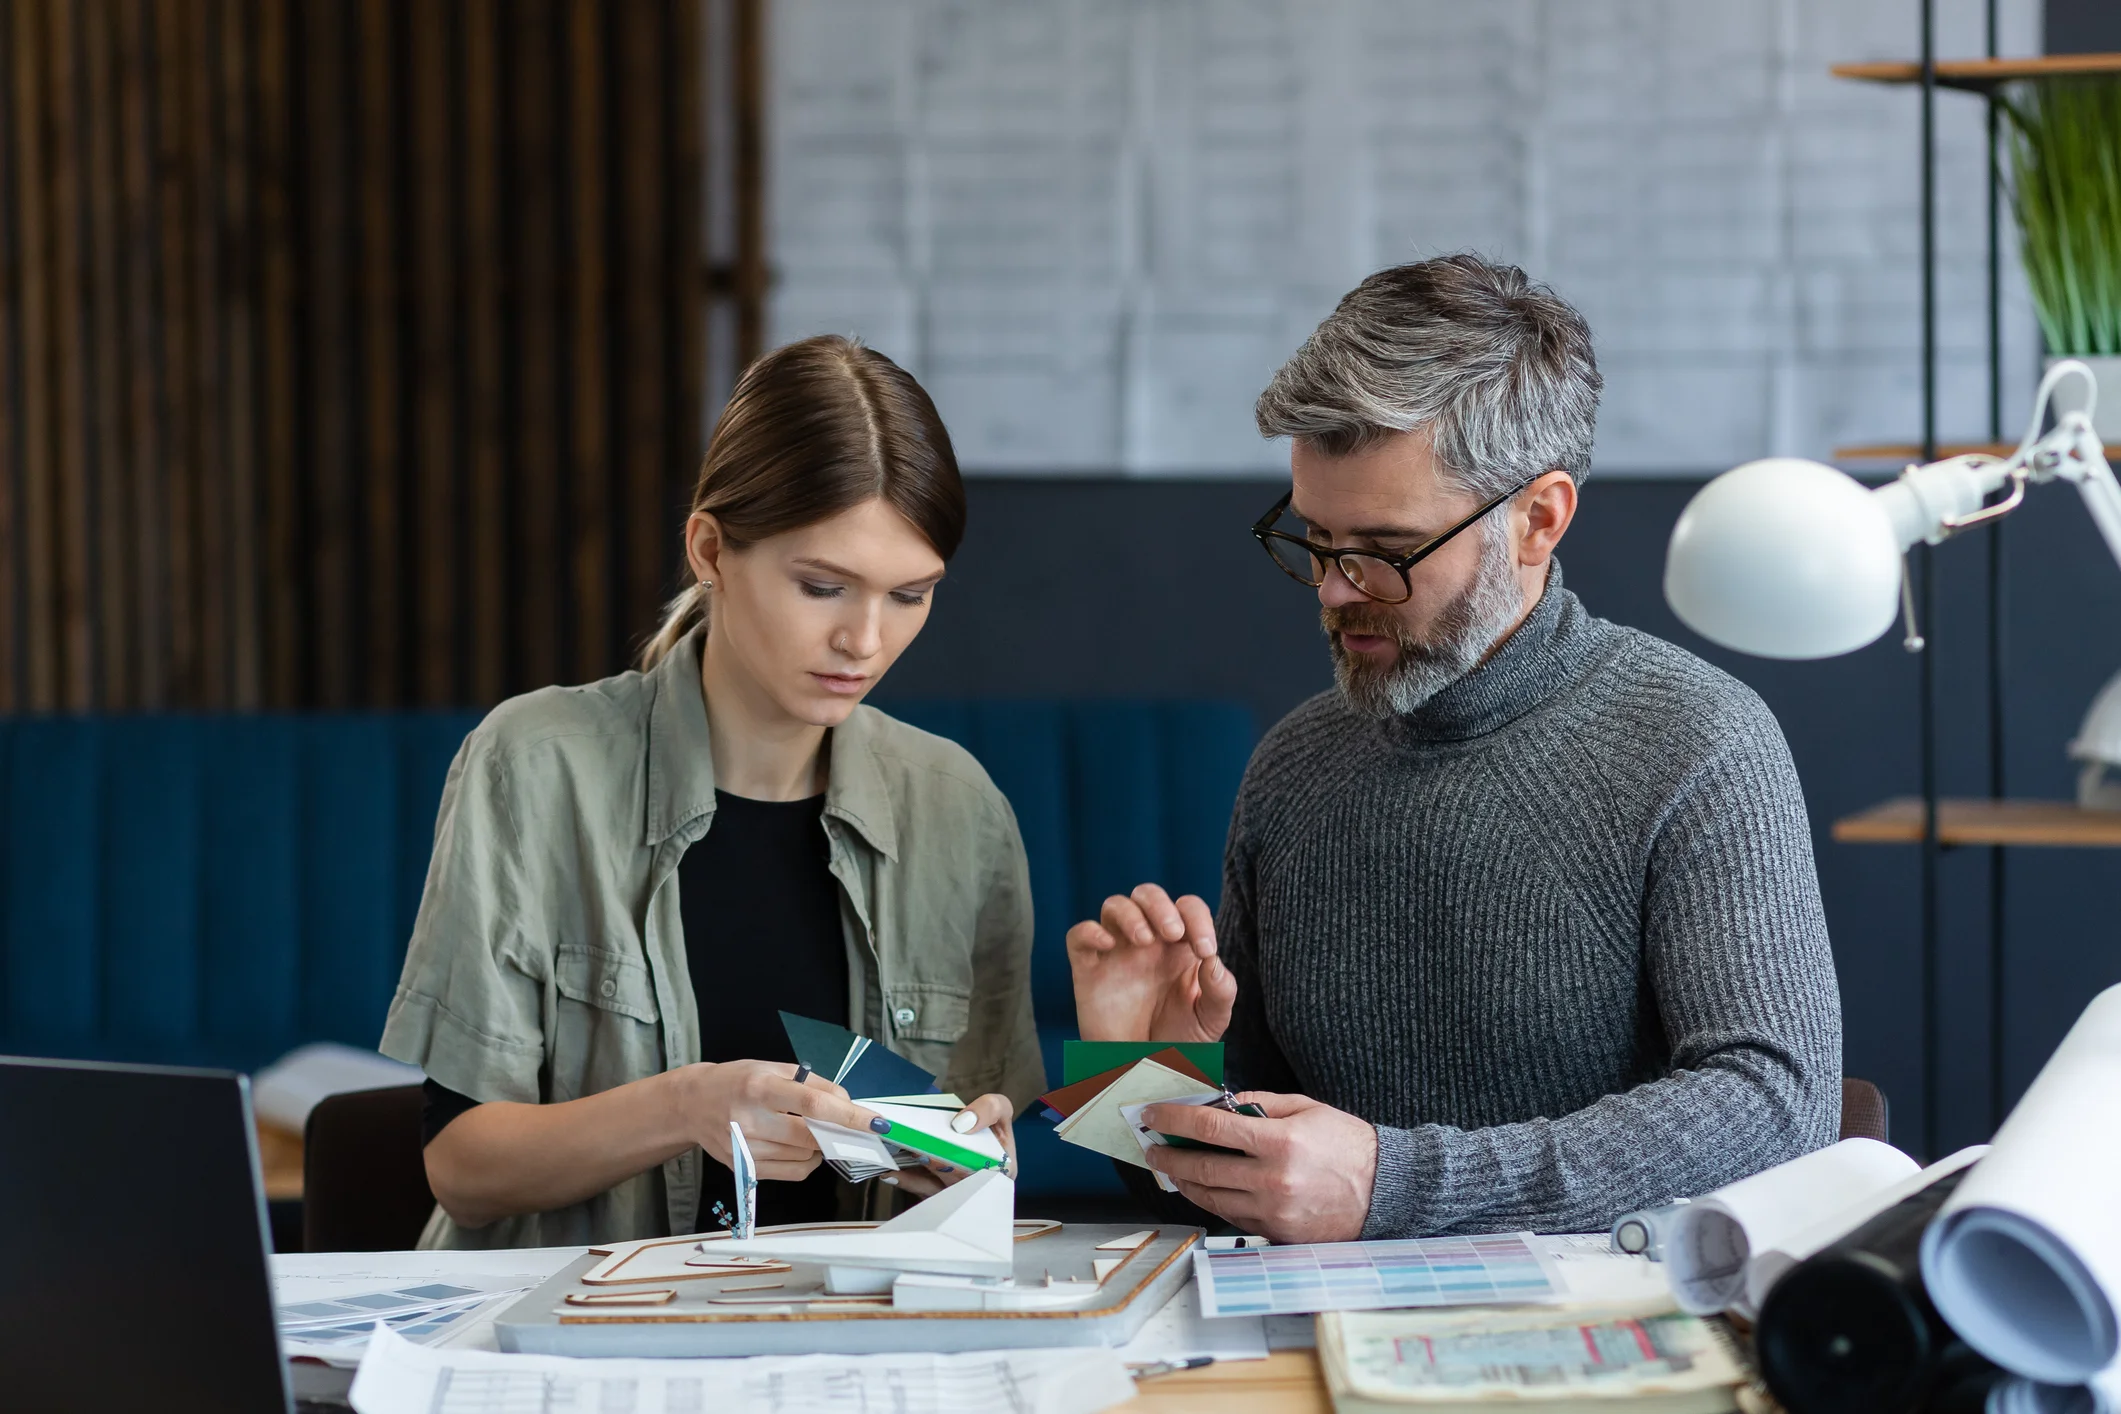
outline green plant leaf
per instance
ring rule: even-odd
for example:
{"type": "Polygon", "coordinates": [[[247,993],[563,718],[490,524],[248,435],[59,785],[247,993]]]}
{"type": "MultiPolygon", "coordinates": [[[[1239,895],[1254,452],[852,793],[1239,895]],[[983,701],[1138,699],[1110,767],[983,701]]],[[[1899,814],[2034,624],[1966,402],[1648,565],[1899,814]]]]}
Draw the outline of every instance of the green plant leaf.
{"type": "Polygon", "coordinates": [[[2121,354],[2121,76],[2085,76],[2029,81],[1998,101],[2009,131],[2007,189],[2020,234],[2021,258],[2048,351],[2058,355],[2121,354]]]}

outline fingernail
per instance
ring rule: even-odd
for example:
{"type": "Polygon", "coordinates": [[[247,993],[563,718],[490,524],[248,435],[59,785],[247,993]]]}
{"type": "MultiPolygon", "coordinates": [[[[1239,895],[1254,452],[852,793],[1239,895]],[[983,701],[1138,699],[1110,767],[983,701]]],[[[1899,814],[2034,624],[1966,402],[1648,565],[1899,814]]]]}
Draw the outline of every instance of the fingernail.
{"type": "Polygon", "coordinates": [[[886,1185],[897,1187],[899,1184],[899,1180],[896,1175],[887,1174],[880,1177],[880,1182],[886,1185]]]}
{"type": "Polygon", "coordinates": [[[962,1134],[971,1132],[977,1127],[978,1121],[977,1117],[971,1110],[964,1110],[955,1115],[951,1121],[951,1127],[954,1131],[962,1134]]]}
{"type": "Polygon", "coordinates": [[[938,1172],[947,1173],[954,1172],[954,1166],[946,1162],[936,1161],[935,1167],[938,1172]]]}
{"type": "Polygon", "coordinates": [[[871,1119],[868,1127],[874,1132],[881,1135],[891,1133],[892,1123],[886,1117],[878,1116],[871,1119]]]}

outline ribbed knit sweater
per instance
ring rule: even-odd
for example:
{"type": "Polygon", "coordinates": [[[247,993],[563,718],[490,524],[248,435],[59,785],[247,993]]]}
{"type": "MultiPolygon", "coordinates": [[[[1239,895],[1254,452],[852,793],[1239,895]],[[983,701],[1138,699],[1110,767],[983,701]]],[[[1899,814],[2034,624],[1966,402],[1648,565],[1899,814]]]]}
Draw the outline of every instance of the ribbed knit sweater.
{"type": "Polygon", "coordinates": [[[1380,1155],[1365,1237],[1509,1230],[1596,1231],[1630,1208],[1707,1191],[1835,1140],[1839,1121],[1840,1015],[1800,782],[1775,718],[1749,688],[1674,645],[1588,615],[1554,566],[1540,604],[1497,653],[1415,712],[1382,721],[1353,713],[1335,691],[1308,700],[1270,731],[1249,763],[1229,835],[1218,939],[1240,990],[1226,1041],[1233,1086],[1307,1094],[1375,1124],[1380,1155]]]}

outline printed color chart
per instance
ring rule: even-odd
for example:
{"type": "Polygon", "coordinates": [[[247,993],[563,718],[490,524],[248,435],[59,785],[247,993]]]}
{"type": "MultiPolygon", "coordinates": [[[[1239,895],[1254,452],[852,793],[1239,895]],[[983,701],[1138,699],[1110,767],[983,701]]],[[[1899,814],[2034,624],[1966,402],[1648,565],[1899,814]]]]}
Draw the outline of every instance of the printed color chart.
{"type": "Polygon", "coordinates": [[[1530,1245],[1530,1233],[1462,1237],[1298,1245],[1195,1253],[1195,1274],[1204,1317],[1239,1316],[1537,1301],[1558,1296],[1561,1286],[1540,1253],[1530,1245]]]}

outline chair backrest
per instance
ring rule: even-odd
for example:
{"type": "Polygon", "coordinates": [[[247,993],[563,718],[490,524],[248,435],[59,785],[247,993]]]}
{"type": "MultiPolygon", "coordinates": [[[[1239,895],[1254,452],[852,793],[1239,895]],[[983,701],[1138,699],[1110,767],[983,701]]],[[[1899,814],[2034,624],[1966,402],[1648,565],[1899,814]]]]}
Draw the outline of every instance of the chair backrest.
{"type": "Polygon", "coordinates": [[[1866,1080],[1844,1077],[1842,1081],[1842,1096],[1840,1138],[1867,1138],[1889,1143],[1889,1112],[1886,1098],[1876,1085],[1866,1080]]]}
{"type": "Polygon", "coordinates": [[[425,1172],[422,1139],[423,1090],[415,1085],[333,1095],[316,1104],[306,1125],[304,1160],[303,1237],[306,1251],[387,1251],[413,1248],[436,1204],[425,1172]]]}

